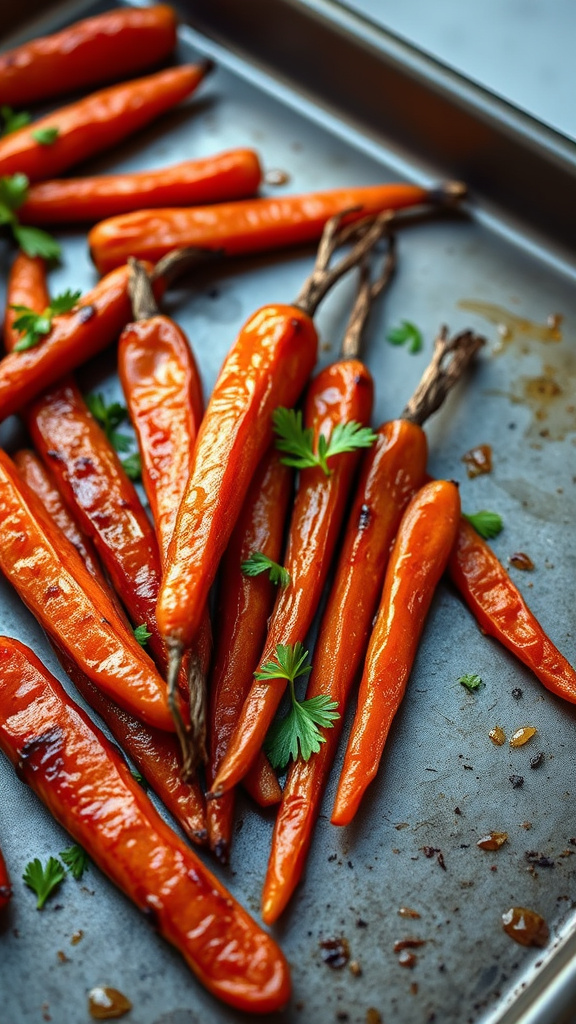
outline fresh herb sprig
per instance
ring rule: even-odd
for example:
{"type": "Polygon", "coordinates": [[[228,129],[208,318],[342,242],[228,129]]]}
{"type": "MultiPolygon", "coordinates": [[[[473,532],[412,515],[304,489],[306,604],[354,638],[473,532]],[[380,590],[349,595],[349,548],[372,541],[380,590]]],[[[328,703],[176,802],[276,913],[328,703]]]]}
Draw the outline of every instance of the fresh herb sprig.
{"type": "Polygon", "coordinates": [[[18,352],[25,351],[34,347],[51,331],[54,316],[60,315],[71,311],[76,306],[81,295],[81,291],[74,291],[68,290],[52,299],[50,304],[42,313],[38,313],[28,307],[20,305],[11,305],[10,309],[14,310],[18,315],[13,322],[13,328],[21,333],[21,337],[13,349],[18,352]]]}
{"type": "Polygon", "coordinates": [[[339,454],[369,447],[373,444],[377,436],[372,430],[354,421],[335,425],[328,441],[324,435],[320,435],[318,442],[318,450],[314,453],[313,442],[313,429],[303,427],[302,411],[278,407],[273,414],[273,426],[277,436],[276,445],[278,450],[287,454],[280,460],[285,464],[300,469],[315,467],[320,467],[328,477],[332,473],[328,465],[328,459],[339,454]]]}
{"type": "Polygon", "coordinates": [[[413,323],[407,320],[402,320],[399,326],[394,327],[389,330],[386,336],[388,342],[393,345],[398,346],[406,345],[409,353],[415,354],[422,350],[423,344],[422,335],[418,327],[413,323]]]}
{"type": "Polygon", "coordinates": [[[46,901],[56,890],[65,878],[65,869],[58,859],[50,856],[45,866],[36,858],[27,864],[23,876],[23,881],[37,896],[37,909],[42,910],[46,901]]]}
{"type": "Polygon", "coordinates": [[[470,692],[475,692],[484,687],[483,681],[479,675],[475,674],[465,674],[458,679],[458,682],[470,692]]]}
{"type": "Polygon", "coordinates": [[[340,717],[337,711],[338,702],[332,701],[328,695],[320,695],[300,702],[295,695],[295,680],[311,672],[311,665],[307,662],[308,653],[298,641],[295,645],[278,644],[276,648],[276,660],[266,661],[254,675],[257,680],[264,681],[283,679],[288,681],[291,706],[287,715],[273,724],[267,734],[265,749],[274,768],[284,769],[291,757],[295,759],[300,755],[304,761],[308,761],[312,754],[318,752],[325,739],[319,731],[319,727],[332,729],[334,721],[340,717]]]}
{"type": "Polygon", "coordinates": [[[289,586],[291,579],[290,573],[278,563],[271,559],[262,552],[254,551],[246,560],[241,563],[241,570],[244,575],[252,577],[259,575],[263,573],[268,573],[270,581],[274,584],[283,587],[289,586]]]}
{"type": "Polygon", "coordinates": [[[17,211],[27,199],[29,182],[27,176],[21,173],[17,173],[13,175],[0,177],[0,226],[8,227],[21,250],[31,257],[41,257],[47,260],[58,260],[61,254],[61,248],[58,242],[48,233],[35,227],[21,225],[17,215],[17,211]]]}
{"type": "Polygon", "coordinates": [[[79,844],[75,844],[64,851],[60,851],[60,856],[67,869],[69,870],[75,880],[79,881],[83,876],[84,872],[89,868],[90,862],[88,855],[84,849],[79,844]]]}
{"type": "Polygon", "coordinates": [[[134,637],[138,643],[143,647],[145,647],[152,634],[147,628],[146,624],[142,623],[133,629],[134,637]]]}
{"type": "Polygon", "coordinates": [[[479,512],[472,514],[463,513],[463,517],[469,522],[480,536],[487,540],[495,538],[503,530],[503,521],[501,516],[494,512],[487,510],[480,510],[479,512]]]}
{"type": "Polygon", "coordinates": [[[43,146],[49,146],[53,145],[59,135],[59,128],[55,126],[53,127],[45,127],[31,132],[31,137],[39,144],[43,146]]]}
{"type": "Polygon", "coordinates": [[[0,116],[2,123],[2,128],[0,136],[4,137],[20,129],[29,125],[31,121],[31,117],[29,113],[25,111],[17,112],[5,104],[0,107],[0,116]]]}
{"type": "MultiPolygon", "coordinates": [[[[117,430],[120,425],[128,421],[128,409],[119,402],[113,401],[107,404],[104,395],[99,392],[86,395],[85,400],[90,412],[104,431],[109,441],[118,453],[128,453],[133,446],[134,442],[130,436],[117,430]]],[[[120,462],[130,480],[136,481],[141,478],[142,469],[140,456],[138,452],[133,452],[120,462]]]]}

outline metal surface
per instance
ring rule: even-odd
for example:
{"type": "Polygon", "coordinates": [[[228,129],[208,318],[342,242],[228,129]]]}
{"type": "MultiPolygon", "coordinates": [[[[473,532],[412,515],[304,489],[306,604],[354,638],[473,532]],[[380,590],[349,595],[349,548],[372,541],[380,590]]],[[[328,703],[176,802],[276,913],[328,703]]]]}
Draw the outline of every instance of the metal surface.
{"type": "MultiPolygon", "coordinates": [[[[368,1008],[378,1009],[385,1024],[493,1024],[497,1021],[554,1024],[570,1000],[574,940],[575,858],[576,817],[573,799],[576,710],[551,696],[497,644],[483,637],[454,592],[444,586],[436,596],[403,707],[397,717],[379,773],[352,828],[337,831],[328,824],[336,777],[330,783],[303,885],[275,931],[293,967],[294,1000],[275,1021],[365,1024],[368,1008]],[[531,907],[544,915],[552,930],[546,951],[518,947],[502,932],[499,915],[513,904],[531,907]],[[320,940],[345,935],[363,974],[332,970],[321,960],[320,940]],[[487,734],[498,723],[510,734],[522,724],[537,725],[538,735],[524,749],[495,748],[487,734]],[[399,967],[393,941],[409,936],[426,939],[413,971],[399,967]],[[476,840],[492,829],[508,831],[510,841],[494,855],[477,849],[476,840]],[[465,672],[479,672],[487,686],[474,697],[456,682],[465,672]],[[533,850],[554,860],[555,867],[531,869],[525,853],[533,850]],[[446,869],[423,853],[424,846],[442,850],[446,869]],[[417,909],[421,919],[408,921],[397,915],[402,905],[417,909]],[[529,760],[540,749],[546,754],[542,768],[531,770],[529,760]],[[524,776],[523,788],[512,789],[511,774],[524,776]]],[[[378,388],[374,423],[400,413],[428,358],[434,331],[445,321],[453,331],[469,325],[486,332],[491,342],[475,374],[430,425],[431,472],[460,480],[465,509],[493,508],[504,516],[505,529],[493,544],[502,560],[520,549],[537,565],[533,574],[513,572],[530,604],[568,659],[576,660],[573,614],[576,419],[574,413],[576,302],[566,231],[545,200],[546,187],[556,184],[555,203],[560,210],[560,181],[574,183],[574,170],[560,140],[508,112],[499,134],[542,177],[531,207],[519,201],[494,230],[491,216],[506,196],[493,176],[479,192],[477,216],[414,226],[399,239],[400,269],[390,292],[372,319],[365,351],[378,388]],[[492,303],[542,325],[551,313],[564,315],[562,343],[545,345],[528,334],[505,339],[499,355],[497,326],[459,307],[462,299],[492,303]],[[427,338],[425,351],[414,356],[386,344],[385,331],[404,317],[418,323],[427,338]],[[479,442],[493,445],[493,474],[468,481],[460,456],[479,442]],[[560,392],[537,418],[522,396],[544,369],[560,392]]],[[[320,23],[310,10],[330,5],[268,3],[277,20],[277,78],[258,51],[270,28],[265,17],[251,55],[231,5],[217,3],[219,42],[187,27],[182,30],[181,57],[205,52],[219,57],[219,68],[195,100],[94,166],[100,169],[153,166],[238,145],[255,145],[266,167],[284,170],[291,178],[277,193],[396,179],[402,170],[416,179],[452,171],[458,147],[447,129],[425,157],[430,134],[411,153],[407,132],[392,138],[401,113],[391,97],[376,96],[371,75],[364,82],[373,95],[373,121],[352,127],[343,89],[327,105],[321,84],[305,75],[312,63],[300,46],[301,64],[283,65],[279,45],[294,42],[282,13],[296,7],[310,46],[320,23]],[[376,100],[389,114],[378,134],[376,100]]],[[[26,862],[64,850],[69,839],[0,760],[0,835],[14,882],[14,899],[0,927],[0,1024],[78,1024],[89,1019],[85,991],[97,984],[113,985],[132,999],[135,1024],[226,1024],[246,1018],[217,1004],[197,985],[177,954],[152,933],[129,902],[93,867],[81,885],[69,879],[41,914],[20,879],[26,862]]],[[[310,250],[231,263],[214,277],[190,281],[170,297],[169,308],[190,335],[209,392],[225,351],[245,318],[262,303],[294,298],[313,261],[310,250]]],[[[217,872],[256,917],[273,820],[242,805],[230,870],[217,872]]],[[[457,81],[437,67],[435,77],[421,76],[419,98],[442,95],[447,126],[467,112],[496,128],[500,106],[467,86],[458,98],[451,90],[457,81]]],[[[387,41],[353,34],[349,15],[335,10],[350,29],[337,50],[319,50],[361,101],[357,56],[365,46],[365,67],[378,61],[385,81],[387,41]]],[[[5,584],[1,585],[2,630],[30,644],[60,679],[62,673],[36,624],[5,584]]],[[[89,287],[95,278],[81,231],[63,234],[65,260],[51,276],[51,288],[89,287]]],[[[323,364],[336,356],[352,285],[348,282],[320,309],[323,364]]],[[[118,395],[111,353],[82,370],[81,386],[118,395]]],[[[12,447],[19,429],[10,421],[0,428],[0,444],[12,447]]],[[[198,24],[210,5],[196,2],[189,6],[198,24]]],[[[241,5],[249,26],[254,3],[241,5]]],[[[0,252],[4,277],[10,253],[0,252]]],[[[474,176],[473,153],[465,163],[474,176]]]]}

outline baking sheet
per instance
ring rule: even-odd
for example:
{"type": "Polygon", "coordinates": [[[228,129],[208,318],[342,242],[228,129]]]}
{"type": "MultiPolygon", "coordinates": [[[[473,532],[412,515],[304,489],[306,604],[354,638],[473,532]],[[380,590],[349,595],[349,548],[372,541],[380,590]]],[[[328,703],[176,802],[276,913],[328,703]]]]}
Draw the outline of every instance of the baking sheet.
{"type": "MultiPolygon", "coordinates": [[[[304,881],[275,932],[293,968],[294,994],[290,1006],[274,1020],[364,1023],[371,1008],[386,1022],[492,1022],[501,1016],[513,995],[546,967],[555,943],[573,929],[576,863],[569,840],[576,836],[573,793],[575,710],[550,695],[496,643],[481,636],[467,610],[447,586],[435,599],[405,701],[394,725],[380,771],[352,828],[337,831],[328,824],[337,772],[329,785],[304,881]],[[511,905],[531,906],[547,919],[553,934],[548,950],[523,950],[502,933],[499,916],[511,905]],[[344,935],[363,974],[332,970],[321,960],[321,940],[344,935]],[[520,725],[537,725],[538,736],[520,750],[493,747],[487,733],[497,723],[510,735],[520,725]],[[412,971],[399,967],[392,944],[411,935],[425,940],[412,971]],[[509,832],[509,842],[494,855],[476,849],[476,840],[493,829],[509,832]],[[478,672],[487,686],[470,697],[456,681],[465,672],[478,672]],[[554,860],[554,868],[533,868],[525,856],[532,851],[554,860]],[[409,922],[397,916],[401,905],[417,909],[421,919],[409,922]],[[446,870],[422,851],[427,845],[442,850],[446,870]],[[529,761],[541,749],[546,756],[542,768],[530,770],[529,761]],[[512,790],[511,774],[524,775],[524,787],[512,790]]],[[[576,418],[569,407],[574,398],[576,305],[570,265],[558,266],[556,249],[518,244],[492,229],[488,216],[413,226],[399,238],[399,271],[390,292],[372,318],[364,352],[376,380],[375,424],[400,412],[428,360],[435,331],[446,322],[454,332],[469,325],[486,333],[490,344],[467,388],[459,390],[430,424],[431,472],[460,480],[464,509],[492,508],[504,516],[505,530],[492,544],[503,561],[519,549],[529,554],[537,567],[531,575],[511,571],[535,612],[567,658],[576,661],[573,611],[576,418]],[[550,314],[562,314],[562,343],[550,345],[516,332],[503,344],[496,324],[460,308],[464,300],[489,303],[542,325],[550,314]],[[385,343],[386,330],[404,317],[420,325],[427,341],[423,352],[412,356],[385,343]],[[479,442],[493,446],[494,473],[468,481],[460,456],[479,442]],[[550,406],[527,405],[523,397],[546,367],[563,392],[550,406]]],[[[149,930],[139,914],[94,867],[79,885],[69,879],[41,914],[20,879],[27,861],[59,853],[70,842],[2,758],[0,762],[0,835],[14,883],[14,899],[0,926],[0,1022],[26,1024],[49,1019],[64,1024],[89,1020],[85,992],[96,984],[114,985],[131,999],[136,1024],[213,1024],[247,1019],[217,1003],[197,985],[177,954],[149,930]]],[[[263,191],[274,194],[396,179],[406,156],[360,135],[264,69],[186,27],[182,32],[181,58],[218,52],[220,67],[193,100],[91,167],[101,170],[151,167],[248,143],[260,151],[265,168],[286,171],[288,184],[263,191]]],[[[261,304],[294,298],[314,259],[309,249],[232,263],[173,292],[166,306],[189,334],[209,393],[226,350],[246,317],[261,304]]],[[[273,819],[241,804],[230,869],[214,869],[257,918],[273,819]]],[[[60,679],[64,677],[39,629],[6,584],[0,586],[3,631],[28,643],[60,679]]],[[[82,232],[63,233],[65,260],[51,275],[51,290],[91,286],[95,279],[82,232]]],[[[345,283],[319,311],[323,364],[336,358],[352,287],[345,283]]],[[[82,388],[119,396],[111,353],[83,368],[82,388]]],[[[0,443],[10,448],[22,438],[11,420],[0,427],[0,443]]],[[[10,260],[6,247],[0,253],[4,278],[10,260]]],[[[422,179],[422,165],[415,162],[414,178],[422,179]]]]}

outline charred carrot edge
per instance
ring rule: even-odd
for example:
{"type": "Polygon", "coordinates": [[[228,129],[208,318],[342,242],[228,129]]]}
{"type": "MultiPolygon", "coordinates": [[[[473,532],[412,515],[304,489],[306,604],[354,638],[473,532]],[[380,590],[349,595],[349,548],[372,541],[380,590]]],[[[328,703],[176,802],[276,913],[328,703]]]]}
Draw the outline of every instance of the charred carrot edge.
{"type": "Polygon", "coordinates": [[[260,929],[188,847],[163,822],[117,752],[67,696],[56,679],[47,672],[32,652],[16,641],[4,639],[0,643],[0,745],[24,781],[28,783],[58,821],[87,852],[94,861],[148,917],[163,936],[180,950],[191,970],[212,994],[237,1008],[253,1013],[273,1012],[285,1004],[290,995],[289,969],[281,952],[272,939],[260,929]]]}
{"type": "Polygon", "coordinates": [[[482,631],[498,640],[520,661],[529,668],[549,691],[569,702],[576,703],[576,671],[556,647],[529,608],[506,570],[489,546],[463,518],[459,525],[457,541],[449,563],[450,577],[472,612],[482,631]]]}
{"type": "Polygon", "coordinates": [[[262,898],[262,917],[267,924],[276,920],[285,908],[302,874],[329,771],[335,756],[344,722],[344,713],[367,646],[371,626],[381,593],[389,552],[403,513],[413,494],[424,482],[427,458],[427,438],[421,427],[402,419],[381,425],[375,445],[365,455],[353,505],[350,513],[334,582],[322,621],[315,649],[314,665],[306,695],[307,699],[324,693],[338,703],[340,716],[329,730],[322,730],[323,740],[319,751],[306,762],[299,758],[290,766],[275,827],[262,898]]]}
{"type": "Polygon", "coordinates": [[[1,849],[0,852],[0,911],[6,906],[10,899],[12,894],[12,888],[6,864],[1,849]]]}
{"type": "Polygon", "coordinates": [[[102,691],[132,714],[157,728],[173,731],[174,727],[167,703],[165,686],[150,660],[133,637],[124,631],[115,608],[107,594],[90,575],[77,552],[53,523],[34,494],[27,488],[8,456],[0,450],[0,520],[3,542],[0,548],[0,569],[52,639],[62,648],[102,691]]]}
{"type": "Polygon", "coordinates": [[[250,149],[238,149],[202,159],[188,161],[161,169],[129,174],[108,174],[103,176],[43,181],[31,186],[26,201],[17,211],[20,223],[38,225],[55,225],[81,222],[88,223],[142,209],[170,206],[189,206],[241,199],[254,195],[261,181],[262,174],[257,154],[250,149]]]}
{"type": "MultiPolygon", "coordinates": [[[[342,523],[351,485],[360,460],[360,451],[339,455],[333,462],[329,477],[319,467],[300,471],[300,481],[288,532],[288,544],[284,563],[292,582],[278,593],[258,665],[274,657],[277,644],[293,644],[305,637],[318,607],[342,523]]],[[[315,445],[321,434],[328,439],[336,424],[354,421],[364,425],[369,422],[373,403],[373,382],[369,372],[361,361],[354,359],[338,362],[326,368],[312,381],[306,400],[304,416],[305,426],[313,428],[315,445]]],[[[279,679],[272,685],[264,681],[253,680],[212,787],[212,792],[219,796],[238,783],[253,763],[281,701],[285,688],[279,679]]]]}
{"type": "Polygon", "coordinates": [[[176,21],[173,9],[165,4],[139,9],[131,8],[112,11],[77,22],[54,34],[33,40],[0,55],[0,93],[3,103],[16,107],[57,96],[73,90],[126,76],[155,63],[169,54],[176,44],[176,21]]]}
{"type": "Polygon", "coordinates": [[[155,262],[173,249],[190,246],[220,250],[229,256],[234,256],[275,249],[318,240],[327,222],[332,216],[347,210],[358,210],[351,218],[388,210],[395,210],[422,204],[444,202],[463,193],[463,187],[454,182],[435,190],[429,190],[406,184],[391,184],[341,189],[304,195],[255,199],[220,204],[215,207],[145,210],[105,220],[91,229],[88,238],[92,258],[99,271],[103,273],[125,262],[129,255],[155,262]]]}
{"type": "Polygon", "coordinates": [[[48,307],[50,300],[46,277],[46,263],[42,258],[29,256],[23,252],[19,252],[12,264],[8,280],[6,300],[6,309],[4,321],[4,343],[6,352],[12,352],[21,337],[21,333],[13,328],[13,321],[18,318],[18,313],[9,307],[13,305],[25,306],[40,314],[48,307]]]}
{"type": "Polygon", "coordinates": [[[456,538],[460,516],[460,501],[457,485],[451,482],[437,481],[424,485],[412,499],[403,516],[389,561],[376,622],[370,640],[358,697],[358,704],[347,747],[331,820],[334,825],[347,825],[352,821],[367,787],[376,775],[385,743],[394,717],[402,701],[428,611],[436,588],[445,569],[456,538]]]}
{"type": "Polygon", "coordinates": [[[47,115],[35,122],[0,139],[0,176],[22,173],[32,182],[52,178],[83,160],[113,146],[153,120],[188,96],[200,83],[212,66],[212,62],[204,62],[197,65],[184,65],[102,90],[47,115]],[[39,132],[55,128],[59,131],[53,142],[43,146],[34,136],[39,132]]]}
{"type": "MultiPolygon", "coordinates": [[[[279,454],[273,446],[266,454],[252,482],[222,562],[216,621],[220,623],[209,690],[210,694],[209,720],[210,724],[209,757],[207,768],[207,781],[210,786],[222,761],[244,700],[250,688],[265,638],[268,618],[274,602],[274,587],[266,575],[251,577],[243,574],[241,565],[255,551],[262,552],[277,563],[282,557],[286,516],[292,489],[292,471],[281,463],[279,454]]],[[[223,798],[209,802],[207,815],[211,848],[222,862],[227,862],[232,836],[234,793],[229,791],[223,798]]],[[[263,771],[276,782],[275,790],[280,794],[275,774],[263,758],[252,778],[255,784],[263,771]]]]}

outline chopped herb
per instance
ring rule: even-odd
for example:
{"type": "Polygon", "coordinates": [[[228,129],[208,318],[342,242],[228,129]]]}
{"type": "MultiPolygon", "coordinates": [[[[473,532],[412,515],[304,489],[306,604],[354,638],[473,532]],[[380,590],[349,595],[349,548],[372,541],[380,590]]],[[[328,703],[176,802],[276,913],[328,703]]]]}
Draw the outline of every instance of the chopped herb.
{"type": "Polygon", "coordinates": [[[61,852],[60,856],[75,880],[80,881],[85,871],[89,868],[90,861],[86,852],[79,844],[74,844],[69,848],[61,852]]]}
{"type": "Polygon", "coordinates": [[[0,225],[5,225],[11,230],[15,240],[23,251],[28,255],[32,257],[38,256],[48,260],[58,259],[61,252],[60,244],[48,233],[38,228],[20,225],[16,212],[25,201],[28,194],[28,179],[25,174],[17,173],[10,176],[0,177],[0,225]]]}
{"type": "Polygon", "coordinates": [[[133,633],[136,640],[142,647],[146,646],[147,642],[152,635],[152,634],[147,628],[146,624],[142,623],[133,629],[133,633]]]}
{"type": "Polygon", "coordinates": [[[131,769],[131,774],[137,783],[146,791],[149,788],[146,781],[141,773],[135,769],[131,769]]]}
{"type": "Polygon", "coordinates": [[[261,552],[255,551],[250,555],[248,559],[241,563],[241,570],[244,575],[249,576],[256,576],[268,572],[270,581],[274,584],[284,587],[288,586],[291,581],[290,573],[283,567],[261,552]]]}
{"type": "Polygon", "coordinates": [[[386,336],[388,342],[393,345],[400,346],[407,344],[408,350],[411,354],[416,354],[422,349],[423,345],[422,334],[416,325],[407,320],[402,320],[399,326],[390,329],[386,336]]]}
{"type": "Polygon", "coordinates": [[[497,536],[503,530],[503,522],[502,518],[499,514],[486,510],[482,510],[474,514],[470,514],[463,513],[463,517],[470,523],[479,535],[485,539],[491,539],[497,536]]]}
{"type": "Polygon", "coordinates": [[[46,336],[51,330],[53,317],[72,310],[77,303],[81,295],[80,291],[73,292],[68,290],[52,300],[51,304],[41,313],[37,313],[28,307],[19,305],[11,305],[10,309],[14,310],[18,315],[13,322],[13,326],[22,336],[15,347],[15,351],[24,351],[34,347],[38,344],[42,337],[46,336]]]}
{"type": "Polygon", "coordinates": [[[43,230],[35,227],[23,226],[17,223],[13,223],[12,228],[14,237],[21,249],[30,257],[40,257],[46,260],[58,260],[61,254],[61,246],[50,234],[43,230]]]}
{"type": "Polygon", "coordinates": [[[37,895],[37,909],[41,910],[49,896],[55,891],[65,878],[65,870],[62,864],[54,857],[49,857],[45,867],[43,867],[41,861],[37,858],[28,863],[22,876],[25,883],[37,895]]]}
{"type": "Polygon", "coordinates": [[[18,112],[14,111],[11,107],[4,105],[0,107],[0,117],[2,121],[2,128],[1,135],[6,136],[30,124],[31,117],[29,113],[24,111],[18,112]]]}
{"type": "Polygon", "coordinates": [[[0,208],[4,218],[6,209],[9,214],[8,219],[1,222],[5,223],[9,222],[10,218],[14,213],[27,199],[29,182],[27,176],[21,173],[16,173],[13,175],[0,177],[0,208]]]}
{"type": "MultiPolygon", "coordinates": [[[[141,479],[142,473],[142,469],[141,458],[139,452],[134,452],[125,459],[121,460],[122,467],[130,480],[137,481],[141,479]]],[[[116,435],[120,437],[124,440],[124,435],[116,435]]]]}
{"type": "Polygon", "coordinates": [[[279,407],[273,413],[274,430],[277,435],[276,448],[288,454],[281,461],[285,464],[300,469],[319,466],[326,475],[331,475],[327,460],[335,455],[369,447],[374,443],[377,435],[371,430],[354,421],[335,426],[328,441],[323,434],[319,437],[317,454],[313,449],[313,428],[304,428],[301,411],[279,407]]]}
{"type": "Polygon", "coordinates": [[[278,644],[276,648],[276,661],[271,660],[263,664],[254,675],[257,680],[286,679],[289,684],[291,707],[287,715],[272,725],[266,738],[265,749],[274,768],[285,768],[291,756],[295,760],[299,753],[305,762],[319,750],[321,743],[326,741],[319,731],[319,727],[332,729],[334,720],[341,717],[336,710],[338,703],[332,700],[326,695],[320,695],[300,702],[296,697],[294,683],[299,676],[307,675],[311,670],[311,665],[307,663],[308,653],[299,641],[294,645],[286,645],[278,644]]]}
{"type": "Polygon", "coordinates": [[[466,674],[458,679],[458,682],[466,688],[470,692],[477,691],[485,685],[482,680],[481,677],[476,674],[466,674]]]}
{"type": "Polygon", "coordinates": [[[59,127],[48,127],[40,129],[31,132],[32,139],[43,146],[50,146],[55,142],[59,134],[59,127]]]}

